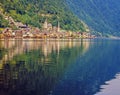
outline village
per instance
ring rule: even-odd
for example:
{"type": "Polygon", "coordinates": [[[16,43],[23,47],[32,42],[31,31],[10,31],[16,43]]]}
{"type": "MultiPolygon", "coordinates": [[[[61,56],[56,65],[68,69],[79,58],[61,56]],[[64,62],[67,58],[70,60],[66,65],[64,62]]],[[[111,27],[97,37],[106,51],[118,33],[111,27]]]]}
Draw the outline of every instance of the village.
{"type": "Polygon", "coordinates": [[[17,30],[13,30],[12,28],[5,28],[0,34],[0,39],[4,39],[17,38],[25,39],[26,38],[33,38],[44,39],[55,38],[53,39],[58,38],[58,39],[61,38],[68,38],[66,39],[71,38],[94,38],[95,36],[90,34],[90,32],[76,32],[63,30],[60,28],[60,24],[59,21],[57,26],[54,26],[50,23],[48,23],[47,18],[43,24],[42,29],[37,28],[29,26],[26,25],[20,22],[16,22],[11,18],[7,18],[6,16],[6,19],[8,19],[11,25],[15,25],[17,28],[17,30]]]}

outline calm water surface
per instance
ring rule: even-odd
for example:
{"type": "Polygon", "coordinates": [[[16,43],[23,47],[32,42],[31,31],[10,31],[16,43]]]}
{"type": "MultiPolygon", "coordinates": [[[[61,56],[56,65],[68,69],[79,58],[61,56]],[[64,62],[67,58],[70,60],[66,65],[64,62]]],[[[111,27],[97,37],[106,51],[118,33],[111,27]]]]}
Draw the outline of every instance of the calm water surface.
{"type": "Polygon", "coordinates": [[[20,40],[1,40],[0,43],[0,95],[120,95],[120,40],[102,39],[86,40],[88,39],[80,40],[22,40],[18,39],[20,40]]]}

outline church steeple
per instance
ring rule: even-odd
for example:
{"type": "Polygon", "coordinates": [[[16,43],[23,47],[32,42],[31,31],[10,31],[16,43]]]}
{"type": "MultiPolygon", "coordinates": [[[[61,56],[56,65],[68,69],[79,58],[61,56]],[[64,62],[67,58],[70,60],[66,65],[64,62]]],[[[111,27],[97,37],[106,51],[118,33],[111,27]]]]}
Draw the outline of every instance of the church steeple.
{"type": "Polygon", "coordinates": [[[46,29],[48,28],[48,24],[47,19],[46,19],[43,25],[43,28],[46,29]]]}
{"type": "Polygon", "coordinates": [[[60,24],[58,20],[58,23],[57,32],[60,32],[60,24]]]}

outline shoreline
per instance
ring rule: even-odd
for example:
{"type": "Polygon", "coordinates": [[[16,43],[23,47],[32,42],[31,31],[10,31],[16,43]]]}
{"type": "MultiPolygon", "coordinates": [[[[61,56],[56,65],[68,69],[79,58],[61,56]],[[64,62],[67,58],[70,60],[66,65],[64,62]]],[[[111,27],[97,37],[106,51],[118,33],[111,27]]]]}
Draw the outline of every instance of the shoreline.
{"type": "Polygon", "coordinates": [[[36,38],[3,38],[5,39],[0,39],[0,41],[5,41],[6,40],[13,41],[17,40],[28,41],[35,41],[33,40],[38,41],[65,41],[72,40],[76,40],[89,39],[96,39],[94,38],[48,38],[44,39],[36,38]]]}

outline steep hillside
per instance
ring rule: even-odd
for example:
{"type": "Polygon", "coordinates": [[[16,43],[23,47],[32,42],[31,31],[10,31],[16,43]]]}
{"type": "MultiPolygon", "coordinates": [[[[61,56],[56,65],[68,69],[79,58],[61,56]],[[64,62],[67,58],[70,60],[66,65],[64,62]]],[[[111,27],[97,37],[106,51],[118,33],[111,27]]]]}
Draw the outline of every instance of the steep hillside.
{"type": "Polygon", "coordinates": [[[29,24],[37,27],[41,27],[43,22],[44,22],[46,18],[47,18],[49,22],[53,24],[55,27],[57,24],[59,20],[61,28],[66,30],[81,31],[85,31],[85,27],[86,28],[84,23],[80,21],[80,19],[75,16],[70,10],[66,4],[65,0],[53,0],[55,1],[51,0],[0,0],[1,6],[3,10],[3,13],[7,15],[11,16],[17,21],[23,22],[25,24],[29,24]]]}
{"type": "Polygon", "coordinates": [[[74,13],[77,14],[78,17],[87,23],[90,27],[96,31],[100,32],[104,35],[110,34],[111,35],[120,36],[120,21],[119,23],[120,17],[120,5],[119,7],[120,3],[119,0],[67,0],[67,3],[74,13]]]}

